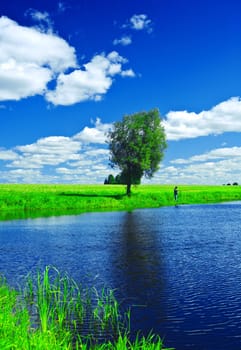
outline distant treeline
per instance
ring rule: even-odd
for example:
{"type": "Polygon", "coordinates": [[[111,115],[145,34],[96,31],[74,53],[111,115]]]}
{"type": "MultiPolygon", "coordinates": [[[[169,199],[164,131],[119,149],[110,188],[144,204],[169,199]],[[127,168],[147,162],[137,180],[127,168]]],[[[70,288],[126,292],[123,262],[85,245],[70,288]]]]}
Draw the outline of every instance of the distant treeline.
{"type": "MultiPolygon", "coordinates": [[[[236,186],[240,185],[236,182],[235,182],[231,185],[236,186]]],[[[230,186],[231,184],[232,183],[227,183],[227,186],[230,186]]],[[[223,184],[224,186],[226,185],[224,184],[223,184]]]]}
{"type": "MultiPolygon", "coordinates": [[[[126,183],[126,177],[124,173],[122,173],[115,176],[115,177],[111,174],[104,180],[104,184],[120,184],[125,185],[126,183]]],[[[139,185],[141,182],[141,180],[139,179],[132,178],[132,184],[137,185],[139,185]]]]}

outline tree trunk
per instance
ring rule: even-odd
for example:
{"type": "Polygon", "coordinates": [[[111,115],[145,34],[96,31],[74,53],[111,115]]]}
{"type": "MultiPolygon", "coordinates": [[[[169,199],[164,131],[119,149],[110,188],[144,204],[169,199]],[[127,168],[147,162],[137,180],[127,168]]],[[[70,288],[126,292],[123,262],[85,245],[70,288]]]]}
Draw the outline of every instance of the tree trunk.
{"type": "Polygon", "coordinates": [[[126,191],[127,196],[129,196],[130,198],[131,194],[131,167],[129,164],[127,172],[127,193],[126,191]]]}
{"type": "Polygon", "coordinates": [[[131,182],[128,181],[127,186],[126,190],[127,189],[126,195],[127,193],[127,197],[128,195],[130,198],[131,194],[131,182]]]}

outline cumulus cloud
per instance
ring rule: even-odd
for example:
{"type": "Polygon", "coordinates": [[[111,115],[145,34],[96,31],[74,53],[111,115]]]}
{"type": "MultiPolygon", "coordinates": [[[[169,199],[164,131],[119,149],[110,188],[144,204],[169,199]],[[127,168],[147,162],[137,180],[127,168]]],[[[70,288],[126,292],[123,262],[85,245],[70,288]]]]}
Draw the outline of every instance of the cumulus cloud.
{"type": "Polygon", "coordinates": [[[200,155],[196,155],[191,157],[187,159],[177,159],[170,161],[170,163],[175,164],[186,164],[200,162],[214,161],[218,160],[227,159],[233,159],[235,158],[240,160],[241,162],[241,147],[226,147],[224,148],[218,148],[205,153],[200,155]]]}
{"type": "Polygon", "coordinates": [[[52,74],[51,70],[47,68],[42,67],[36,64],[28,63],[17,63],[14,59],[10,59],[4,63],[0,63],[0,100],[4,101],[9,100],[19,100],[26,97],[33,96],[37,94],[43,94],[46,89],[46,84],[51,80],[52,74]]]}
{"type": "Polygon", "coordinates": [[[109,152],[107,148],[99,145],[96,148],[96,144],[89,144],[86,146],[84,144],[80,154],[80,159],[77,161],[69,162],[63,167],[56,167],[56,174],[60,177],[62,181],[66,182],[89,183],[103,183],[105,178],[109,175],[110,171],[108,164],[109,152]]]}
{"type": "Polygon", "coordinates": [[[78,140],[84,143],[90,143],[105,144],[106,142],[107,137],[106,135],[108,131],[112,128],[112,124],[108,124],[108,123],[103,124],[99,118],[98,117],[95,123],[95,127],[92,128],[86,127],[79,133],[74,136],[74,140],[78,140]]]}
{"type": "MultiPolygon", "coordinates": [[[[151,181],[151,183],[176,184],[202,184],[219,185],[236,182],[240,183],[241,181],[240,175],[241,167],[240,161],[234,160],[225,160],[218,162],[205,162],[201,164],[199,163],[189,164],[182,167],[178,166],[174,166],[162,167],[155,175],[151,181]]],[[[143,183],[150,183],[150,181],[144,179],[143,183]]]]}
{"type": "Polygon", "coordinates": [[[53,175],[51,176],[47,174],[43,174],[39,169],[12,169],[14,170],[4,171],[0,171],[0,180],[9,183],[45,183],[58,182],[58,177],[53,175]]]}
{"type": "Polygon", "coordinates": [[[34,28],[25,27],[6,17],[0,17],[0,40],[1,44],[0,57],[0,63],[4,64],[7,63],[11,60],[20,65],[34,65],[39,68],[48,67],[54,73],[62,72],[71,67],[76,67],[77,65],[75,51],[73,47],[69,46],[65,40],[53,34],[47,33],[43,33],[34,28]]]}
{"type": "Polygon", "coordinates": [[[113,77],[118,74],[123,75],[122,64],[127,61],[115,51],[113,51],[107,55],[103,54],[94,56],[90,62],[84,65],[84,69],[76,70],[69,74],[60,74],[57,80],[57,86],[55,90],[47,92],[46,99],[56,105],[70,105],[79,102],[90,100],[99,101],[102,97],[109,89],[113,82],[113,77]]]}
{"type": "Polygon", "coordinates": [[[241,99],[238,97],[234,97],[226,101],[220,103],[209,110],[198,113],[185,111],[172,111],[167,114],[166,118],[163,122],[167,137],[168,140],[177,140],[200,137],[200,136],[204,136],[221,134],[225,132],[241,132],[241,99]]]}
{"type": "MultiPolygon", "coordinates": [[[[85,128],[81,131],[71,137],[59,136],[53,136],[42,138],[31,144],[17,146],[13,149],[0,149],[0,159],[1,163],[5,164],[4,171],[0,171],[0,181],[15,182],[36,183],[40,182],[61,183],[103,183],[104,179],[112,172],[115,176],[119,170],[114,171],[108,167],[109,155],[108,147],[105,141],[106,137],[106,133],[113,125],[102,123],[100,119],[97,119],[92,127],[85,128]]],[[[188,184],[192,183],[215,184],[232,183],[235,181],[241,184],[241,147],[221,147],[202,154],[197,154],[191,157],[184,159],[175,159],[166,164],[163,162],[159,170],[151,181],[153,183],[171,183],[188,184]]],[[[143,179],[143,183],[148,183],[148,180],[143,179]]]]}
{"type": "Polygon", "coordinates": [[[24,177],[26,179],[32,180],[40,177],[41,175],[41,174],[39,170],[29,169],[16,169],[14,170],[10,170],[9,173],[10,178],[15,179],[21,178],[24,177]]]}
{"type": "Polygon", "coordinates": [[[186,159],[175,159],[170,161],[170,165],[166,166],[162,165],[160,169],[153,179],[153,182],[160,183],[198,184],[214,184],[219,185],[236,182],[241,183],[241,147],[227,147],[223,148],[217,148],[203,154],[195,155],[186,159]]]}
{"type": "Polygon", "coordinates": [[[0,160],[13,160],[17,159],[18,155],[17,153],[11,150],[0,149],[0,160]]]}
{"type": "Polygon", "coordinates": [[[68,137],[60,136],[52,136],[48,137],[39,139],[36,143],[28,145],[20,146],[18,146],[15,148],[25,154],[39,153],[40,154],[52,154],[55,156],[67,155],[68,156],[74,152],[76,152],[80,150],[80,146],[79,142],[75,141],[68,137]]]}
{"type": "MultiPolygon", "coordinates": [[[[17,146],[12,149],[0,149],[0,160],[7,171],[0,171],[0,180],[10,182],[67,182],[90,183],[103,183],[104,179],[112,171],[108,166],[109,153],[106,141],[106,134],[112,128],[112,124],[102,123],[98,117],[91,127],[87,126],[71,137],[59,136],[53,136],[42,138],[31,144],[17,146]],[[47,173],[50,167],[52,172],[47,173]]],[[[160,169],[151,181],[154,183],[196,183],[219,184],[237,181],[241,184],[241,147],[228,147],[223,144],[220,148],[216,148],[202,154],[197,154],[185,159],[178,158],[165,163],[165,158],[160,169]]],[[[213,134],[231,131],[241,131],[241,99],[233,98],[219,104],[208,111],[203,111],[198,114],[185,112],[183,117],[176,116],[176,121],[167,117],[165,121],[168,140],[175,140],[213,134]]]]}
{"type": "Polygon", "coordinates": [[[141,30],[145,30],[149,33],[153,32],[152,31],[152,22],[148,17],[146,14],[135,14],[130,18],[129,23],[129,27],[133,28],[132,29],[140,31],[141,30]]]}
{"type": "Polygon", "coordinates": [[[124,77],[135,77],[136,76],[135,72],[131,69],[127,69],[129,70],[124,70],[121,72],[121,76],[124,77]]]}
{"type": "MultiPolygon", "coordinates": [[[[58,105],[69,105],[88,100],[98,101],[110,88],[116,75],[124,77],[131,77],[136,76],[131,69],[123,70],[122,66],[128,61],[115,51],[109,53],[96,55],[80,69],[77,60],[75,50],[63,39],[51,32],[44,32],[39,28],[33,28],[22,26],[7,17],[0,17],[0,101],[11,100],[18,100],[39,94],[44,96],[48,102],[58,105]],[[56,83],[56,89],[52,90],[48,90],[48,83],[56,83]]],[[[32,10],[31,16],[38,20],[46,23],[49,19],[48,13],[43,13],[32,10]]]]}
{"type": "Polygon", "coordinates": [[[57,165],[63,163],[67,161],[79,159],[78,153],[81,148],[80,142],[75,141],[68,137],[58,136],[53,136],[39,139],[36,143],[16,147],[15,150],[20,152],[19,156],[12,162],[6,166],[10,167],[33,168],[41,168],[45,165],[57,165]]]}
{"type": "Polygon", "coordinates": [[[229,159],[228,158],[216,162],[212,161],[208,161],[201,163],[192,163],[180,168],[180,167],[176,169],[176,174],[178,174],[178,178],[176,175],[176,179],[181,182],[184,181],[187,183],[192,183],[215,184],[220,184],[237,181],[240,182],[240,178],[241,166],[240,159],[234,158],[229,159]]]}
{"type": "Polygon", "coordinates": [[[61,182],[94,183],[103,183],[105,178],[109,174],[110,170],[108,165],[109,153],[107,145],[105,142],[106,132],[111,128],[111,124],[104,124],[98,117],[92,127],[84,129],[71,137],[59,136],[51,136],[39,139],[35,142],[30,144],[16,146],[12,149],[0,149],[0,161],[2,166],[0,172],[0,181],[13,182],[23,182],[27,183],[50,182],[56,183],[61,182]]]}
{"type": "Polygon", "coordinates": [[[130,36],[123,36],[119,39],[115,39],[113,42],[114,45],[119,45],[126,46],[131,44],[132,42],[132,40],[130,36]]]}
{"type": "Polygon", "coordinates": [[[52,79],[54,75],[70,67],[76,67],[75,49],[71,47],[62,39],[52,34],[42,33],[36,29],[24,27],[19,25],[15,22],[6,17],[0,17],[0,100],[18,100],[22,98],[39,94],[43,94],[46,90],[47,83],[52,79]]]}

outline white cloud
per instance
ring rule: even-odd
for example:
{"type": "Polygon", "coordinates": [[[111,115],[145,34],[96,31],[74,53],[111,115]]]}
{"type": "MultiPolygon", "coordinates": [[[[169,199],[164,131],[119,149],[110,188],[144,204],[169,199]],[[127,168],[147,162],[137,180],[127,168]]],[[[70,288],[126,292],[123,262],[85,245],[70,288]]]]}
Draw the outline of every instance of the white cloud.
{"type": "MultiPolygon", "coordinates": [[[[128,61],[115,51],[106,54],[97,54],[88,62],[83,67],[83,69],[79,69],[74,48],[69,45],[66,41],[49,31],[44,33],[40,28],[35,28],[25,27],[6,17],[0,17],[0,101],[13,100],[18,100],[39,94],[44,96],[46,100],[56,105],[69,105],[88,100],[99,101],[107,92],[111,86],[115,75],[134,77],[135,75],[132,69],[123,70],[121,66],[128,61]],[[56,90],[48,90],[48,82],[56,83],[56,90]],[[71,68],[72,72],[68,73],[71,68]]],[[[49,17],[48,13],[43,13],[32,10],[31,16],[40,21],[49,21],[49,17]]]]}
{"type": "Polygon", "coordinates": [[[233,158],[214,162],[210,161],[195,164],[195,163],[188,165],[183,168],[177,171],[182,174],[179,180],[181,183],[183,179],[188,178],[188,177],[192,179],[192,183],[215,184],[221,184],[230,182],[232,183],[236,181],[240,183],[241,177],[240,179],[241,166],[240,159],[233,158]]]}
{"type": "Polygon", "coordinates": [[[187,159],[178,159],[170,161],[170,163],[175,164],[185,164],[197,162],[204,162],[217,160],[228,159],[236,158],[241,160],[241,147],[233,147],[229,148],[227,147],[225,148],[220,148],[212,150],[201,155],[196,155],[191,157],[187,159]]]}
{"type": "Polygon", "coordinates": [[[10,182],[39,183],[37,182],[54,183],[62,182],[91,183],[103,183],[106,176],[110,173],[110,169],[108,165],[109,153],[107,145],[105,142],[105,133],[111,128],[111,124],[104,124],[98,117],[92,128],[84,129],[79,133],[71,137],[59,136],[51,136],[42,138],[31,144],[17,146],[13,149],[0,149],[0,158],[1,164],[0,177],[0,181],[10,182]]]}
{"type": "MultiPolygon", "coordinates": [[[[69,182],[88,183],[103,183],[105,178],[110,173],[110,169],[108,165],[109,153],[107,147],[105,148],[96,147],[96,145],[89,144],[87,145],[83,145],[79,161],[68,162],[66,167],[60,167],[56,168],[56,173],[60,175],[63,181],[69,182]]],[[[101,125],[104,126],[104,124],[101,125]]]]}
{"type": "Polygon", "coordinates": [[[30,16],[33,20],[38,22],[39,23],[38,28],[44,32],[46,31],[50,33],[52,32],[53,23],[48,12],[44,11],[45,12],[41,12],[37,10],[31,8],[26,11],[26,16],[30,16]]]}
{"type": "Polygon", "coordinates": [[[47,68],[41,67],[35,64],[31,63],[17,63],[14,59],[10,59],[4,63],[0,63],[0,100],[19,100],[26,97],[33,96],[37,94],[43,94],[46,89],[46,84],[51,80],[52,74],[51,70],[47,68]]]}
{"type": "Polygon", "coordinates": [[[9,171],[9,173],[12,177],[12,175],[16,177],[22,177],[23,175],[29,177],[30,175],[33,179],[37,174],[37,176],[41,175],[40,171],[38,170],[28,169],[30,170],[22,169],[15,169],[17,170],[13,170],[9,171]]]}
{"type": "Polygon", "coordinates": [[[146,14],[138,14],[140,15],[134,14],[130,19],[130,27],[135,30],[147,30],[150,34],[152,31],[152,26],[151,28],[152,22],[148,17],[146,14]]]}
{"type": "Polygon", "coordinates": [[[123,36],[119,39],[115,39],[113,42],[114,45],[119,45],[126,46],[131,44],[132,42],[131,36],[123,36]]]}
{"type": "MultiPolygon", "coordinates": [[[[35,155],[28,155],[22,156],[20,155],[16,160],[5,166],[8,168],[30,169],[39,169],[43,167],[43,162],[45,165],[48,164],[48,159],[44,159],[37,154],[35,155]]],[[[59,162],[55,160],[57,159],[52,159],[52,164],[53,162],[55,163],[51,165],[57,165],[58,163],[59,162]]]]}
{"type": "Polygon", "coordinates": [[[171,166],[161,166],[161,168],[154,177],[153,182],[160,183],[199,184],[214,184],[219,185],[236,182],[241,183],[241,147],[227,147],[225,148],[217,148],[203,154],[196,155],[185,159],[178,159],[170,161],[171,166]]]}
{"type": "Polygon", "coordinates": [[[39,139],[36,143],[28,145],[22,146],[18,146],[15,148],[25,154],[29,154],[36,153],[45,155],[46,154],[51,154],[55,156],[62,156],[60,155],[68,156],[71,154],[79,151],[81,147],[79,142],[75,141],[68,137],[60,136],[52,136],[48,137],[39,139]]]}
{"type": "Polygon", "coordinates": [[[88,169],[91,168],[92,164],[93,164],[93,160],[91,158],[87,157],[87,155],[86,150],[81,156],[81,160],[74,162],[68,163],[68,166],[72,167],[67,169],[71,170],[69,169],[74,168],[82,169],[81,171],[83,172],[83,169],[88,169]]]}
{"type": "Polygon", "coordinates": [[[109,150],[105,149],[104,149],[98,148],[100,149],[93,149],[88,151],[88,156],[101,158],[102,156],[106,158],[107,159],[109,154],[109,150]]]}
{"type": "Polygon", "coordinates": [[[155,174],[154,178],[150,181],[144,180],[143,182],[147,183],[152,182],[150,183],[177,184],[202,184],[219,185],[236,182],[241,183],[241,176],[240,178],[241,166],[240,161],[234,160],[224,160],[219,162],[209,162],[189,164],[183,167],[178,166],[174,167],[163,167],[155,174]]]}
{"type": "Polygon", "coordinates": [[[129,70],[122,71],[121,74],[122,77],[135,77],[136,76],[135,72],[131,69],[127,69],[129,70]]]}
{"type": "Polygon", "coordinates": [[[49,91],[46,95],[47,100],[56,105],[69,105],[88,100],[93,100],[97,101],[101,99],[104,94],[109,90],[113,82],[113,75],[122,74],[122,64],[126,62],[126,60],[116,52],[114,51],[107,55],[103,54],[94,56],[90,62],[84,65],[84,70],[76,70],[69,74],[60,74],[57,80],[57,88],[53,91],[49,91]]]}
{"type": "Polygon", "coordinates": [[[77,65],[75,53],[75,49],[73,47],[69,46],[67,42],[61,38],[53,34],[48,33],[43,33],[34,28],[25,27],[18,24],[14,21],[6,17],[0,17],[0,61],[3,64],[11,60],[15,61],[17,65],[28,64],[38,66],[39,68],[48,67],[55,73],[62,72],[71,67],[76,67],[77,65]]]}
{"type": "MultiPolygon", "coordinates": [[[[110,173],[117,174],[118,170],[113,171],[108,165],[109,153],[108,148],[104,141],[105,133],[112,125],[102,123],[98,118],[93,128],[88,128],[88,133],[85,128],[79,133],[71,137],[57,136],[46,137],[38,140],[33,144],[18,146],[11,150],[3,149],[0,150],[0,158],[5,164],[5,171],[0,171],[0,181],[15,182],[36,183],[40,182],[65,183],[103,183],[104,180],[110,173]]],[[[208,184],[215,184],[232,183],[236,181],[241,184],[241,147],[224,147],[211,150],[203,154],[198,154],[186,159],[176,159],[166,164],[162,163],[160,169],[151,181],[151,183],[208,184]]],[[[142,183],[149,183],[149,180],[143,179],[142,183]]]]}
{"type": "MultiPolygon", "coordinates": [[[[5,170],[0,172],[0,181],[13,182],[49,182],[56,183],[60,182],[93,183],[103,183],[104,179],[111,173],[116,174],[119,170],[114,171],[108,166],[109,156],[108,147],[106,143],[106,133],[112,128],[112,124],[102,123],[98,117],[96,121],[92,121],[93,125],[85,128],[71,137],[59,136],[53,136],[42,138],[31,144],[17,146],[12,149],[0,149],[0,153],[1,169],[5,170]]],[[[241,184],[241,147],[222,147],[211,150],[202,154],[197,154],[187,158],[174,159],[168,163],[163,162],[160,169],[151,181],[151,183],[155,183],[220,184],[237,182],[241,184]]],[[[230,112],[232,115],[229,122],[237,117],[238,121],[237,106],[232,109],[227,108],[226,112],[230,112]]],[[[215,110],[222,111],[228,106],[231,100],[227,100],[228,104],[224,103],[220,104],[215,110]]],[[[219,128],[223,130],[223,126],[228,124],[224,119],[222,124],[219,128]]],[[[149,182],[143,179],[143,183],[149,182]]]]}
{"type": "Polygon", "coordinates": [[[97,119],[94,128],[85,127],[82,131],[74,136],[74,139],[80,141],[84,143],[90,143],[105,144],[106,142],[107,137],[106,135],[108,131],[112,128],[112,124],[102,124],[100,119],[98,117],[97,119]]]}
{"type": "Polygon", "coordinates": [[[32,144],[20,146],[15,147],[16,151],[20,152],[20,155],[14,161],[7,165],[7,167],[32,168],[41,168],[46,165],[51,165],[53,166],[58,165],[67,161],[75,160],[79,160],[79,152],[81,148],[81,144],[77,141],[73,140],[69,137],[57,136],[51,136],[53,137],[48,137],[37,140],[37,142],[32,144]]]}
{"type": "Polygon", "coordinates": [[[58,183],[58,177],[53,175],[43,174],[40,170],[32,169],[16,169],[6,172],[1,172],[0,170],[0,179],[5,181],[9,183],[54,183],[52,182],[58,183]]]}
{"type": "Polygon", "coordinates": [[[17,159],[18,155],[17,153],[11,150],[0,149],[0,160],[13,160],[17,159]]]}
{"type": "Polygon", "coordinates": [[[37,10],[31,8],[27,10],[25,14],[26,16],[30,16],[33,19],[38,21],[42,21],[42,20],[44,21],[48,19],[49,18],[49,14],[45,11],[46,12],[41,12],[37,10]]]}
{"type": "Polygon", "coordinates": [[[220,103],[209,110],[198,113],[183,111],[172,111],[167,114],[166,118],[163,122],[168,140],[177,140],[190,138],[194,138],[202,136],[214,135],[221,134],[225,132],[241,132],[241,100],[239,97],[235,97],[220,103]]]}
{"type": "Polygon", "coordinates": [[[48,82],[52,79],[54,75],[70,67],[76,67],[76,59],[74,49],[67,44],[64,40],[52,34],[41,33],[38,29],[24,27],[19,25],[15,22],[6,17],[0,17],[0,100],[19,100],[26,97],[38,94],[44,94],[48,82]]]}

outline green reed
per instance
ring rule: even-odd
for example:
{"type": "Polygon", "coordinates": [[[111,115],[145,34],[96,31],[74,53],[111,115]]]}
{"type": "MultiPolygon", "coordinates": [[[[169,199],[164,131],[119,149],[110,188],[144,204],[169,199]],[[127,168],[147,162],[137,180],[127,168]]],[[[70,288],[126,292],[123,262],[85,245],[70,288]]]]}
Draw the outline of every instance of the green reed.
{"type": "Polygon", "coordinates": [[[150,335],[146,337],[137,335],[134,341],[130,341],[130,311],[122,313],[112,290],[103,289],[99,294],[95,288],[85,289],[79,285],[66,274],[61,276],[57,269],[48,266],[42,273],[38,272],[36,276],[27,275],[25,287],[21,291],[12,290],[7,284],[4,278],[0,278],[0,350],[15,349],[21,350],[30,349],[51,349],[82,350],[86,349],[106,350],[111,349],[122,350],[126,349],[131,350],[160,350],[164,348],[159,336],[150,335]]]}

